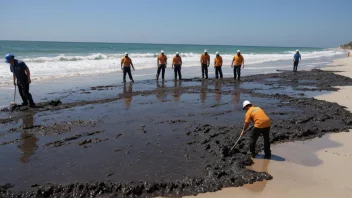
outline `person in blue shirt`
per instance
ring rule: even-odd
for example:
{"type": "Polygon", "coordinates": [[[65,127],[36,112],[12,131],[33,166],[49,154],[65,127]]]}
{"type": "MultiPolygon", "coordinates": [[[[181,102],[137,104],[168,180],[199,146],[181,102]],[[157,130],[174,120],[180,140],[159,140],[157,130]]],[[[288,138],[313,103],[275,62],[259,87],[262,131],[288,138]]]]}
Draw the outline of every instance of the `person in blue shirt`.
{"type": "Polygon", "coordinates": [[[32,96],[29,92],[29,84],[31,83],[29,67],[28,69],[27,65],[22,61],[18,60],[14,58],[15,56],[11,54],[7,54],[5,57],[5,61],[10,64],[10,70],[13,74],[13,82],[15,86],[17,85],[19,93],[23,101],[22,106],[36,107],[35,106],[35,104],[32,98],[32,96]]]}
{"type": "Polygon", "coordinates": [[[293,60],[293,64],[294,68],[293,66],[293,72],[297,72],[297,68],[299,63],[301,60],[301,56],[298,49],[297,51],[296,49],[296,54],[294,56],[293,60]]]}

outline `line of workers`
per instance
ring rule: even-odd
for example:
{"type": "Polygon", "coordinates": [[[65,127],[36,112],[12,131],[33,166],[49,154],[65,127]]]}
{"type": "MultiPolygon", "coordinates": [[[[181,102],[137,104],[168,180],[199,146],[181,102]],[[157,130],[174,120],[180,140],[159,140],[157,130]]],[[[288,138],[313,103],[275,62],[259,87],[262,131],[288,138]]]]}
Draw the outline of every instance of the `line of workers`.
{"type": "MultiPolygon", "coordinates": [[[[234,67],[234,79],[240,80],[241,70],[241,65],[244,69],[244,59],[241,53],[239,49],[233,59],[230,67],[234,67]]],[[[134,82],[131,72],[131,66],[133,70],[135,70],[131,59],[126,51],[125,56],[121,61],[121,68],[123,71],[123,82],[126,82],[126,75],[128,74],[131,81],[134,82]]],[[[167,57],[162,49],[160,54],[158,55],[157,60],[157,70],[156,79],[159,80],[160,72],[162,76],[162,80],[164,80],[165,74],[165,70],[167,66],[167,57]]],[[[180,81],[182,78],[181,71],[182,63],[182,59],[179,53],[177,51],[172,60],[172,69],[174,69],[174,77],[177,81],[177,75],[180,81]]],[[[210,65],[210,57],[206,49],[201,56],[200,59],[202,74],[202,78],[208,79],[208,68],[210,65]]],[[[223,77],[222,68],[223,62],[222,58],[218,52],[217,52],[214,60],[214,64],[216,79],[220,78],[221,80],[223,77]]]]}

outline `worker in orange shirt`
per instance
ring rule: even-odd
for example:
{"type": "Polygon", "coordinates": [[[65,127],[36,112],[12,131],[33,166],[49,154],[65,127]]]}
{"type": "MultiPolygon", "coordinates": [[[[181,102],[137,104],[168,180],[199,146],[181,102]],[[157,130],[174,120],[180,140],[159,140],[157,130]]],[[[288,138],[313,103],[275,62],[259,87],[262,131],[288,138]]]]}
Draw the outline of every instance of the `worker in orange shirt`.
{"type": "Polygon", "coordinates": [[[165,73],[165,69],[167,66],[167,56],[165,55],[163,50],[160,51],[162,52],[158,55],[157,60],[157,66],[158,70],[157,71],[156,78],[158,81],[160,73],[162,70],[162,80],[164,80],[165,73]]]}
{"type": "Polygon", "coordinates": [[[262,136],[263,134],[264,142],[264,148],[265,158],[269,159],[271,158],[270,141],[269,137],[270,131],[271,122],[270,119],[260,107],[256,107],[252,105],[250,101],[247,100],[243,102],[243,110],[247,111],[246,112],[244,126],[240,136],[244,136],[249,126],[251,120],[252,121],[254,122],[254,128],[251,133],[249,151],[253,158],[254,158],[256,154],[255,149],[257,140],[261,134],[262,136]]]}
{"type": "Polygon", "coordinates": [[[242,65],[244,69],[244,59],[242,55],[241,54],[240,50],[238,50],[236,55],[233,57],[233,61],[232,62],[231,67],[234,67],[234,77],[235,81],[236,79],[240,80],[241,71],[241,67],[242,65]]]}
{"type": "Polygon", "coordinates": [[[220,75],[220,79],[221,79],[223,78],[222,67],[223,62],[222,58],[219,54],[219,52],[216,52],[216,56],[214,60],[214,66],[216,75],[216,79],[218,79],[219,77],[219,73],[220,75]]]}
{"type": "Polygon", "coordinates": [[[207,80],[208,78],[208,68],[210,64],[210,56],[208,54],[207,50],[205,49],[203,54],[202,54],[200,58],[202,73],[202,77],[204,80],[204,74],[207,80]]]}
{"type": "Polygon", "coordinates": [[[179,80],[182,80],[181,72],[182,60],[182,59],[178,52],[176,52],[176,54],[174,58],[173,57],[172,65],[172,69],[174,69],[174,76],[175,78],[173,79],[177,80],[177,73],[179,77],[179,80]]]}
{"type": "Polygon", "coordinates": [[[133,65],[132,61],[130,57],[128,57],[128,53],[126,51],[125,56],[125,57],[121,59],[121,70],[123,70],[123,80],[124,84],[126,81],[126,74],[128,74],[131,81],[134,82],[133,77],[132,79],[131,68],[130,69],[131,65],[134,71],[135,69],[133,65]]]}

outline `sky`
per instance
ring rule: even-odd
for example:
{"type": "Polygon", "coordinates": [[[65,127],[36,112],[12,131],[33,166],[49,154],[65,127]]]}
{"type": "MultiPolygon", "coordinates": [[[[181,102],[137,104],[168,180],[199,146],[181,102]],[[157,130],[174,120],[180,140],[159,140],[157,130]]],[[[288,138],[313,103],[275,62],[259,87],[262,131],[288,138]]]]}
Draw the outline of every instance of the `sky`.
{"type": "Polygon", "coordinates": [[[0,8],[0,21],[2,25],[0,32],[0,40],[60,41],[85,42],[111,42],[136,43],[205,44],[263,46],[324,47],[336,47],[342,44],[352,41],[352,16],[351,12],[352,0],[268,0],[172,0],[62,0],[58,1],[38,0],[7,0],[2,0],[0,8]]]}

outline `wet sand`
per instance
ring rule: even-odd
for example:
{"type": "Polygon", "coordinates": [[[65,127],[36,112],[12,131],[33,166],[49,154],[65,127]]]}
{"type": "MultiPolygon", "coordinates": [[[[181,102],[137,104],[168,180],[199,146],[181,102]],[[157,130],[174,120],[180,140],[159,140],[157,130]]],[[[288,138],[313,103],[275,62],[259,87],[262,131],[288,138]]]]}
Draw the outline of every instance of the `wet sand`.
{"type": "MultiPolygon", "coordinates": [[[[117,196],[154,196],[165,195],[176,197],[220,190],[225,187],[233,187],[264,180],[271,180],[274,173],[248,168],[254,162],[246,155],[249,137],[243,138],[233,153],[228,151],[240,133],[244,115],[241,106],[243,100],[248,99],[265,109],[273,121],[271,139],[272,143],[311,139],[315,137],[320,137],[329,132],[337,132],[348,131],[352,124],[351,113],[337,104],[314,99],[312,96],[337,90],[334,86],[352,85],[352,79],[319,70],[294,73],[267,74],[244,77],[240,84],[231,79],[215,80],[186,79],[180,83],[171,81],[164,82],[146,81],[126,84],[97,86],[86,89],[70,90],[60,93],[51,93],[61,97],[61,101],[53,101],[39,104],[38,108],[15,107],[14,109],[2,109],[0,116],[0,155],[1,195],[10,196],[12,192],[23,197],[27,195],[84,196],[96,195],[117,196]]],[[[286,159],[277,154],[270,162],[279,161],[286,159]]],[[[257,146],[258,151],[262,149],[263,143],[260,139],[257,146]]],[[[255,159],[254,166],[258,164],[255,159]]]]}
{"type": "MultiPolygon", "coordinates": [[[[209,197],[219,197],[224,198],[237,196],[242,197],[262,197],[266,198],[285,197],[352,197],[352,181],[350,177],[352,172],[347,166],[352,163],[352,145],[350,141],[352,138],[352,133],[339,133],[326,135],[321,138],[317,138],[312,140],[295,142],[276,145],[273,146],[272,150],[275,155],[280,156],[280,160],[273,159],[269,161],[264,159],[254,159],[254,164],[248,168],[261,172],[266,172],[273,176],[273,180],[261,182],[257,182],[253,184],[247,184],[239,188],[226,188],[220,191],[213,193],[200,194],[196,197],[204,198],[209,197]]],[[[338,87],[339,91],[317,96],[315,98],[331,102],[335,102],[343,106],[347,107],[350,112],[352,109],[352,86],[346,86],[344,87],[338,87]]],[[[348,77],[352,77],[352,58],[346,58],[337,60],[329,67],[322,69],[328,71],[340,71],[337,73],[348,77]]]]}

